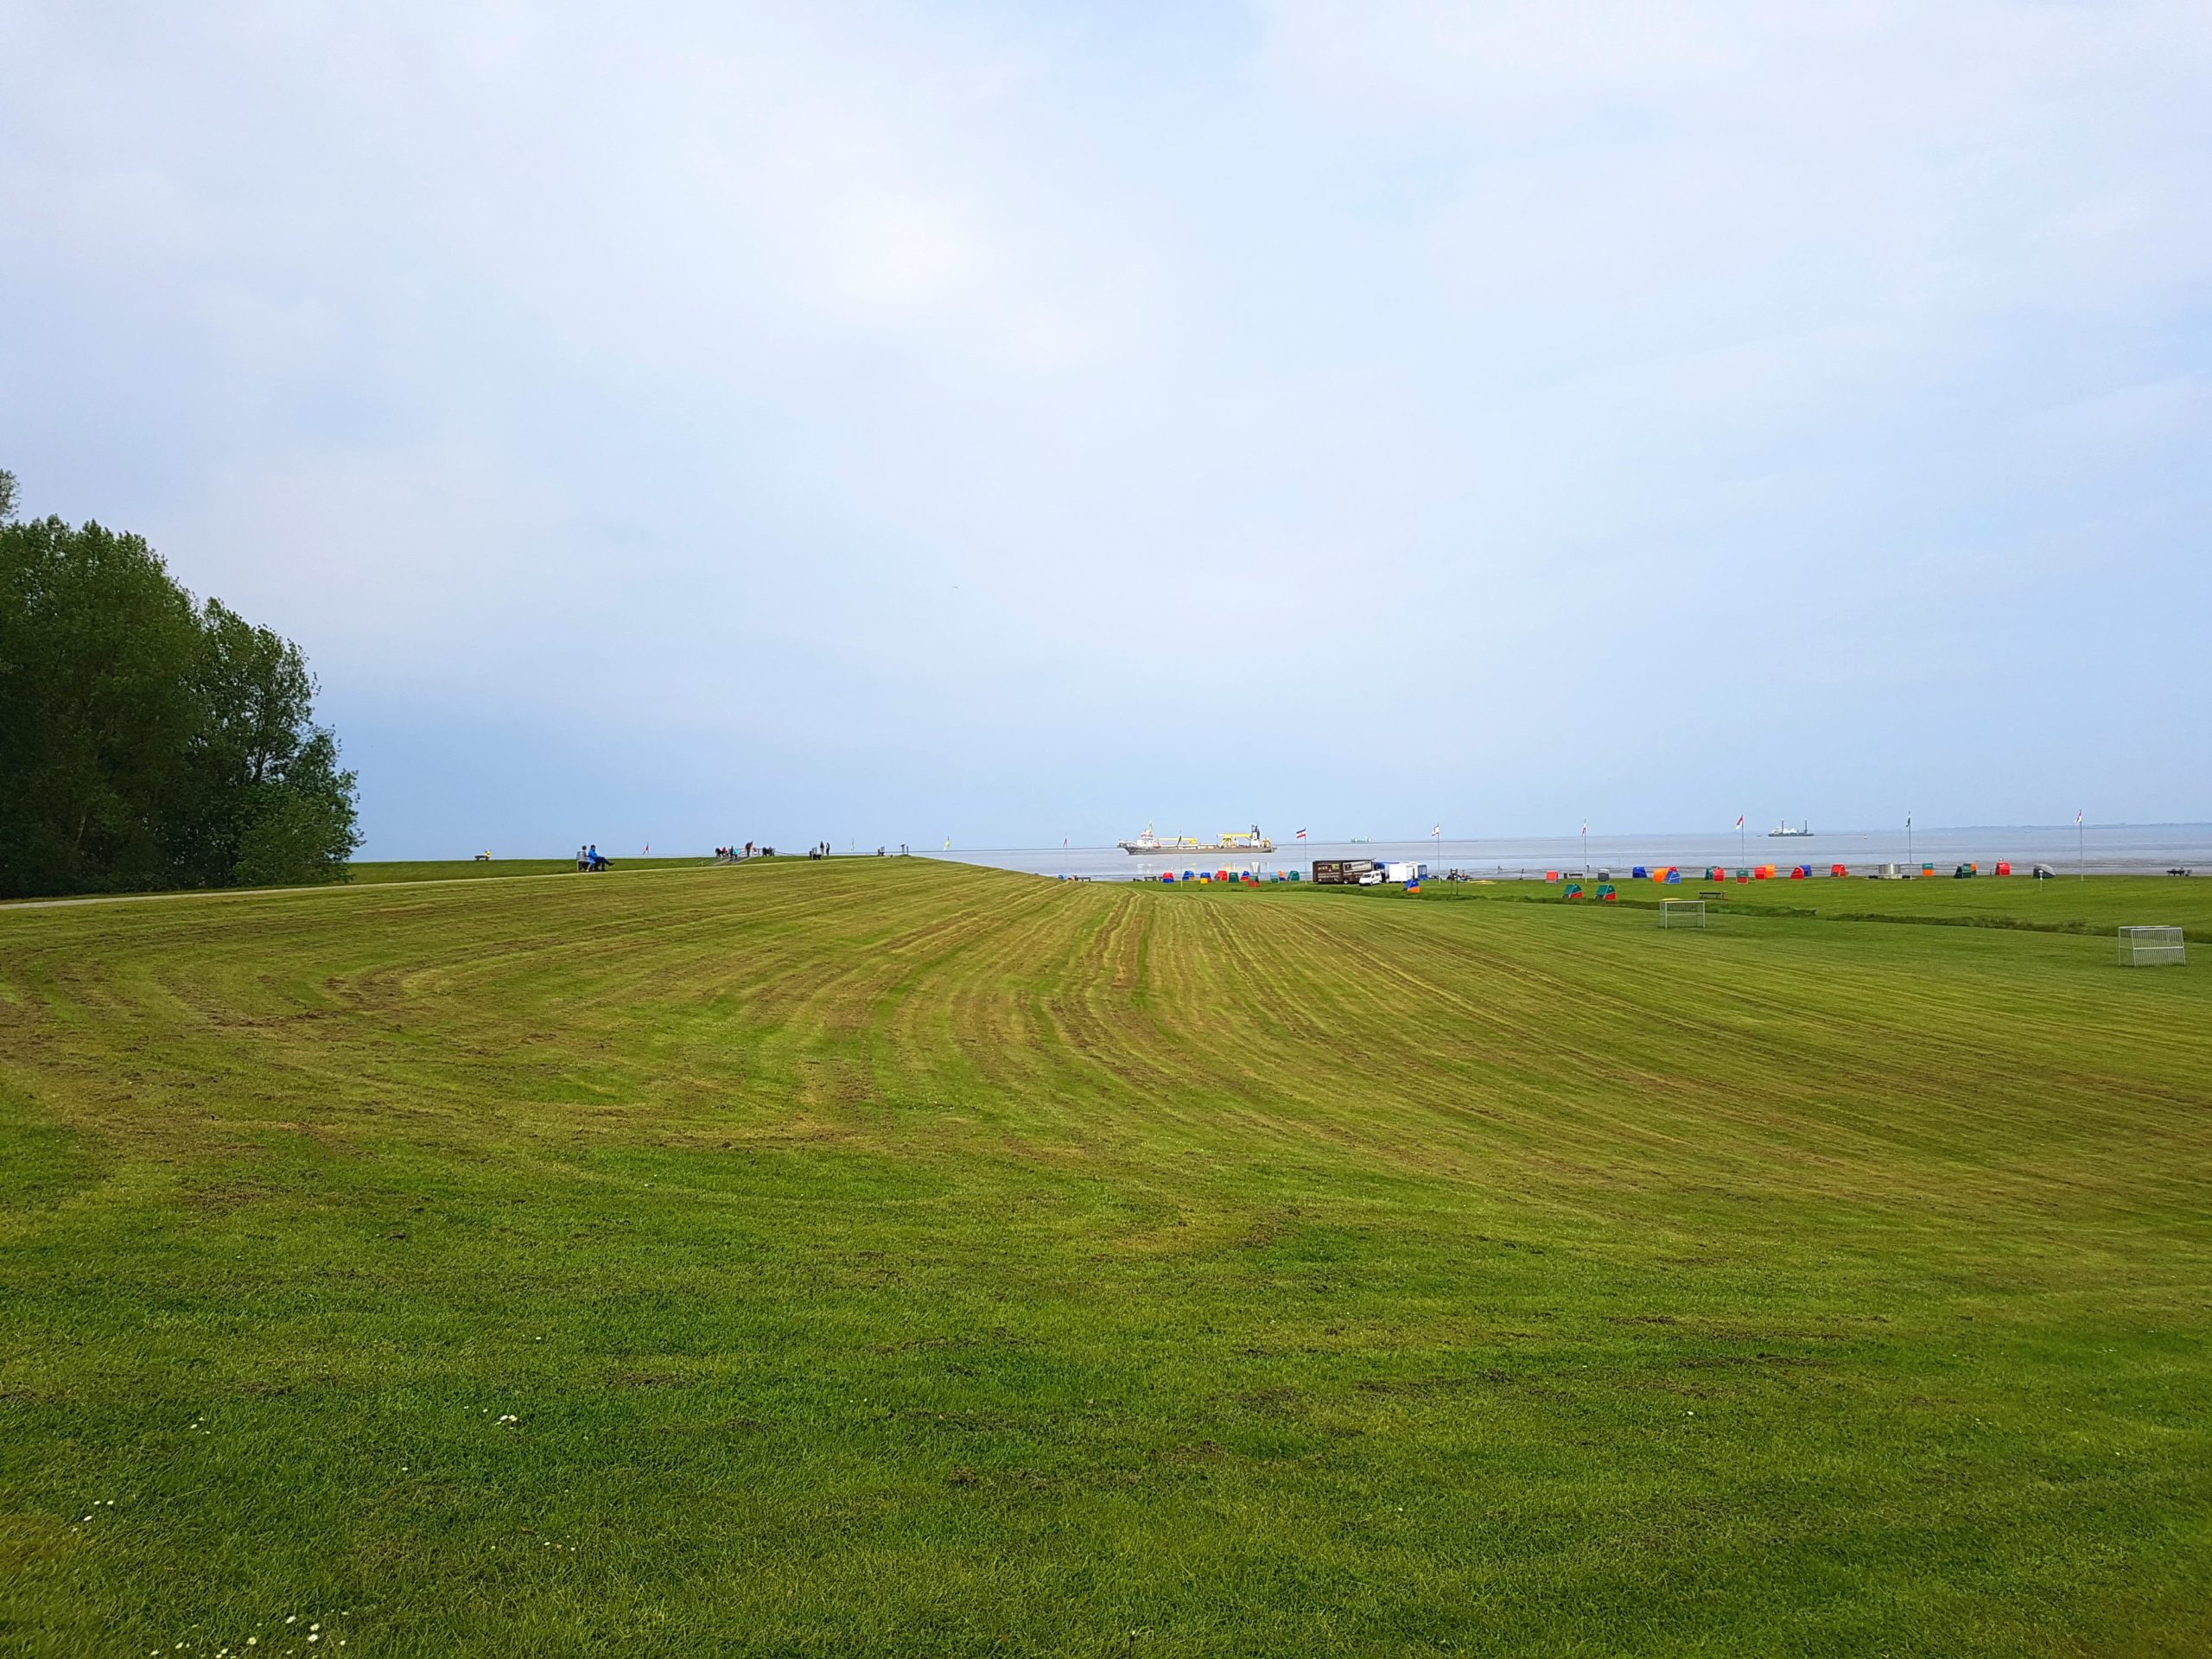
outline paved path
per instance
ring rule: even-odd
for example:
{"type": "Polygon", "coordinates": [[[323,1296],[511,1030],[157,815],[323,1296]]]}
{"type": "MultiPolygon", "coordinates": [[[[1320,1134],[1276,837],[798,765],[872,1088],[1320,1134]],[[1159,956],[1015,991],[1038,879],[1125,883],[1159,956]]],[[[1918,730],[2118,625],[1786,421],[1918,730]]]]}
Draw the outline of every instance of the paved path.
{"type": "MultiPolygon", "coordinates": [[[[152,893],[92,895],[0,901],[0,913],[61,907],[175,900],[213,900],[304,894],[354,893],[420,887],[565,879],[584,872],[564,870],[536,874],[437,878],[356,883],[347,882],[276,888],[198,889],[152,893]]],[[[624,869],[619,861],[600,876],[662,874],[726,867],[709,858],[695,865],[664,865],[624,869]]]]}

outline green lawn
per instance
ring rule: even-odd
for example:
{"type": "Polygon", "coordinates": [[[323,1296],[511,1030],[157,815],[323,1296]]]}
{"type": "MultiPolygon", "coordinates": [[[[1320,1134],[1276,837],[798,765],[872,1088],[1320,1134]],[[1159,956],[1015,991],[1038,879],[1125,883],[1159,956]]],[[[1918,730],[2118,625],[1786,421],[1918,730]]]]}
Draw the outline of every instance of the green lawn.
{"type": "MultiPolygon", "coordinates": [[[[448,882],[0,912],[0,1652],[29,1654],[567,1653],[2200,1655],[2212,1630],[2212,970],[2116,969],[2109,935],[1723,912],[1706,933],[1661,931],[1649,909],[1294,890],[1214,892],[1055,883],[924,860],[793,861],[570,880],[448,882]]],[[[1780,884],[1758,903],[1993,908],[2082,925],[2197,916],[2190,882],[1780,884]]]]}
{"type": "MultiPolygon", "coordinates": [[[[2063,877],[2040,882],[2027,877],[1933,878],[1878,882],[1864,877],[1707,882],[1686,871],[1677,887],[1617,879],[1618,904],[1655,907],[1663,899],[1694,899],[1715,892],[1722,897],[1709,903],[1709,919],[1726,914],[1818,916],[1824,918],[1916,922],[2094,932],[2110,939],[2120,925],[2179,925],[2212,942],[2212,879],[2120,876],[2063,877]]],[[[1422,884],[1422,899],[1496,899],[1560,904],[1564,886],[1530,881],[1449,883],[1431,880],[1422,884]]],[[[1394,896],[1399,888],[1357,889],[1363,896],[1394,896]]],[[[1596,882],[1582,884],[1594,895],[1596,882]]]]}
{"type": "MultiPolygon", "coordinates": [[[[574,858],[562,859],[521,859],[353,861],[349,868],[349,880],[355,886],[525,875],[578,874],[574,858]]],[[[705,856],[611,859],[615,869],[626,872],[644,868],[700,868],[713,861],[705,856]]]]}

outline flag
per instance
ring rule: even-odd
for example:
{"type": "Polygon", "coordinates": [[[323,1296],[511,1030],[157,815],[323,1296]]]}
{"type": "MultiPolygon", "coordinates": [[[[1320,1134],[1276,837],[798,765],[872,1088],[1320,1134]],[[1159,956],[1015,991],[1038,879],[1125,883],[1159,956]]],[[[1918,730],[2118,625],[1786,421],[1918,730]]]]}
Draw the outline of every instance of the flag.
{"type": "Polygon", "coordinates": [[[1735,822],[1735,826],[1740,830],[1745,827],[1745,818],[1743,815],[1739,815],[1738,818],[1735,822]]]}
{"type": "Polygon", "coordinates": [[[1307,837],[1307,830],[1301,828],[1296,831],[1295,839],[1304,839],[1307,837]]]}
{"type": "Polygon", "coordinates": [[[2077,810],[2076,820],[2077,826],[2082,825],[2083,818],[2084,815],[2082,811],[2077,810]]]}
{"type": "Polygon", "coordinates": [[[1431,832],[1433,836],[1440,837],[1440,823],[1433,826],[1431,832]]]}
{"type": "Polygon", "coordinates": [[[644,855],[649,855],[651,851],[650,843],[646,843],[644,849],[644,855]]]}

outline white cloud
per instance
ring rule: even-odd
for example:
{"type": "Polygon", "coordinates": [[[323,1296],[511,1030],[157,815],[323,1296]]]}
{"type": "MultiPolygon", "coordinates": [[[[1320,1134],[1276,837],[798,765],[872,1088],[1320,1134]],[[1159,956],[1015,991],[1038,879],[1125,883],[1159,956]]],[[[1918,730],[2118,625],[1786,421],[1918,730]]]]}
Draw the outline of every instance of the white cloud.
{"type": "MultiPolygon", "coordinates": [[[[822,768],[902,743],[957,770],[1010,727],[1063,734],[1031,758],[1045,774],[1142,781],[1151,709],[1257,707],[1278,687],[1460,709],[1528,701],[1563,729],[1605,729],[1623,702],[1694,721],[1734,706],[1729,652],[1688,657],[1656,643],[1649,614],[1686,603],[1837,696],[1896,652],[1897,618],[1827,597],[1834,584],[1985,582],[2014,547],[2063,573],[2121,543],[2196,603],[2183,535],[2209,488],[2175,459],[2204,432],[2212,38],[2193,4],[2018,5],[1263,5],[1249,14],[649,6],[623,16],[521,6],[19,8],[0,15],[0,54],[39,65],[0,111],[0,303],[36,326],[0,332],[0,438],[34,502],[147,526],[190,580],[297,632],[355,707],[434,712],[462,701],[519,722],[644,697],[748,743],[752,710],[803,725],[822,768]]],[[[2011,659],[1967,609],[1938,616],[1957,664],[2011,659]]],[[[1839,771],[1853,790],[1936,759],[1873,744],[1839,771]]]]}

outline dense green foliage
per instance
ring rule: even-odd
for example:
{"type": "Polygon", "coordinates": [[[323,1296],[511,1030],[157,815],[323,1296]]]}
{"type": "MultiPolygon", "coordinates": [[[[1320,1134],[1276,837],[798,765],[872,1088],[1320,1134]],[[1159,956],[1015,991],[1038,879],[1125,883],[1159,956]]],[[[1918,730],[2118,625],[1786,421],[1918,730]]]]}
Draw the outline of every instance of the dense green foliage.
{"type": "MultiPolygon", "coordinates": [[[[2108,936],[1908,921],[1950,884],[1882,889],[1887,923],[1728,912],[1707,932],[1661,931],[1649,910],[1274,889],[1208,892],[1054,883],[922,861],[849,860],[0,910],[0,1650],[41,1654],[557,1653],[2119,1655],[2212,1650],[2212,980],[2202,967],[2120,970],[2108,936]]],[[[1990,882],[1977,904],[2153,921],[2198,902],[2206,883],[2107,880],[2062,894],[1990,882]]]]}
{"type": "Polygon", "coordinates": [[[57,518],[16,522],[11,479],[0,495],[0,896],[110,890],[302,883],[341,879],[357,836],[353,774],[340,769],[335,737],[313,720],[314,682],[298,647],[212,601],[197,605],[142,538],[57,518]]]}

